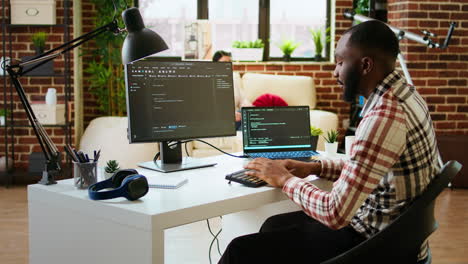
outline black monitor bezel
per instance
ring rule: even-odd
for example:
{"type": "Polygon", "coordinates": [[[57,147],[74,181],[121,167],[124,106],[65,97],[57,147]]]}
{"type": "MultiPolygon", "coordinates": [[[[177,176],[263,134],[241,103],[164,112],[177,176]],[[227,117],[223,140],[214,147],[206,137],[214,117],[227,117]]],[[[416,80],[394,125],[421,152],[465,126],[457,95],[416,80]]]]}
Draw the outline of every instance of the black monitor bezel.
{"type": "MultiPolygon", "coordinates": [[[[233,130],[225,133],[201,136],[196,137],[192,136],[187,136],[171,137],[167,139],[161,139],[163,138],[155,139],[146,139],[136,140],[132,137],[131,114],[129,103],[128,78],[128,67],[133,64],[145,61],[150,61],[156,63],[160,63],[164,64],[171,63],[186,63],[209,64],[229,64],[231,69],[230,77],[233,84],[232,62],[223,62],[201,61],[160,61],[149,58],[134,62],[124,65],[125,84],[126,94],[126,104],[128,124],[128,128],[127,132],[129,143],[146,143],[165,142],[186,140],[202,138],[211,138],[232,136],[236,136],[234,108],[233,109],[232,119],[233,121],[233,130]]],[[[234,83],[233,86],[233,93],[232,97],[233,105],[235,108],[234,95],[234,83]]]]}

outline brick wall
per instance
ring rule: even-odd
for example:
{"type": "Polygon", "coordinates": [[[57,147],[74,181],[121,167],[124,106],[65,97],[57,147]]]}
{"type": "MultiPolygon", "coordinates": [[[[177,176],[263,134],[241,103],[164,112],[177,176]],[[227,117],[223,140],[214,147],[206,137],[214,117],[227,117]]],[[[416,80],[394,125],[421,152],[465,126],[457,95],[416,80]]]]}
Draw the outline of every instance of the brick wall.
{"type": "Polygon", "coordinates": [[[412,32],[420,34],[420,30],[428,30],[438,35],[440,40],[443,41],[451,21],[457,22],[458,26],[455,30],[449,48],[444,50],[428,48],[421,44],[405,40],[401,42],[401,49],[408,62],[408,67],[416,87],[427,101],[438,134],[468,134],[468,31],[468,0],[430,1],[413,0],[403,1],[389,0],[388,7],[389,22],[393,25],[412,32]]]}
{"type": "MultiPolygon", "coordinates": [[[[27,26],[29,27],[9,28],[7,32],[11,32],[11,45],[12,51],[11,56],[7,53],[10,48],[8,34],[0,39],[0,54],[3,49],[2,39],[6,39],[6,44],[7,56],[14,58],[21,58],[25,56],[31,56],[35,55],[34,48],[30,39],[32,33],[42,31],[48,34],[45,51],[54,48],[64,43],[64,27],[44,26],[27,26]]],[[[28,164],[28,159],[31,152],[42,152],[33,131],[29,126],[29,122],[24,111],[18,96],[13,88],[13,116],[15,124],[14,133],[14,138],[9,137],[8,142],[11,150],[11,144],[14,144],[15,155],[14,153],[15,167],[23,168],[27,168],[28,164]]],[[[30,77],[24,76],[19,79],[27,96],[30,101],[44,101],[44,97],[48,88],[52,87],[57,89],[58,102],[64,101],[64,89],[65,77],[30,77]]],[[[46,127],[46,131],[51,138],[63,153],[65,141],[65,132],[63,128],[59,127],[46,127]]],[[[56,10],[57,24],[64,24],[64,15],[63,0],[56,0],[57,12],[56,10]]],[[[63,74],[64,70],[65,58],[62,56],[57,58],[53,61],[55,74],[63,74]]],[[[4,156],[5,148],[5,132],[4,128],[0,128],[0,156],[4,156]]],[[[1,84],[0,103],[0,108],[3,108],[4,102],[3,83],[5,77],[0,77],[1,84]]],[[[5,1],[6,9],[6,22],[9,23],[9,1],[5,1]]],[[[7,77],[7,102],[10,98],[10,86],[7,77]]],[[[73,92],[73,79],[70,77],[71,87],[70,85],[71,93],[73,92]]],[[[72,22],[72,11],[70,7],[70,25],[72,22]]],[[[69,27],[71,37],[73,33],[71,24],[69,27]]],[[[73,70],[72,68],[69,75],[73,76],[73,70]]],[[[73,94],[69,100],[73,101],[73,94]]],[[[70,52],[70,57],[72,60],[73,56],[70,52]]],[[[3,16],[3,9],[0,12],[3,16]]]]}
{"type": "MultiPolygon", "coordinates": [[[[88,125],[91,120],[102,115],[99,110],[96,97],[90,92],[89,87],[87,79],[88,74],[84,73],[83,80],[84,78],[83,89],[84,99],[83,108],[83,112],[84,128],[88,125]]],[[[96,8],[94,4],[92,4],[90,0],[82,0],[82,3],[83,33],[89,32],[96,28],[95,21],[94,17],[96,13],[96,8]]],[[[86,69],[90,65],[86,62],[92,57],[90,55],[86,55],[83,60],[83,68],[86,69]]],[[[91,41],[86,45],[85,49],[91,49],[96,48],[93,41],[91,41]]]]}

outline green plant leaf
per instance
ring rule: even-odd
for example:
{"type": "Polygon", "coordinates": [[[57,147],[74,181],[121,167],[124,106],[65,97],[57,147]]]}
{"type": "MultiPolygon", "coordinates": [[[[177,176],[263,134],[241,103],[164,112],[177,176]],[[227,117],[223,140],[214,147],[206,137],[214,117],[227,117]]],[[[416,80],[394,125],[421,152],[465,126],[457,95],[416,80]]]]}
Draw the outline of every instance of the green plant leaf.
{"type": "Polygon", "coordinates": [[[320,128],[313,126],[310,127],[311,132],[311,136],[319,136],[323,134],[322,128],[321,130],[320,128]]]}
{"type": "Polygon", "coordinates": [[[337,130],[332,130],[328,131],[326,136],[324,136],[324,139],[327,141],[325,142],[332,143],[337,142],[337,139],[339,134],[337,130]]]}
{"type": "Polygon", "coordinates": [[[45,46],[45,42],[47,37],[47,33],[45,32],[36,32],[31,36],[31,40],[33,43],[35,47],[40,48],[44,48],[45,46]]]}
{"type": "Polygon", "coordinates": [[[283,53],[285,55],[291,55],[294,51],[294,50],[301,44],[292,40],[283,40],[282,42],[277,45],[283,53]]]}
{"type": "Polygon", "coordinates": [[[232,46],[234,48],[264,48],[264,44],[261,39],[258,39],[254,41],[233,41],[232,46]]]}
{"type": "Polygon", "coordinates": [[[119,170],[120,169],[119,167],[119,163],[115,160],[110,160],[106,162],[105,172],[109,173],[113,173],[119,170]]]}

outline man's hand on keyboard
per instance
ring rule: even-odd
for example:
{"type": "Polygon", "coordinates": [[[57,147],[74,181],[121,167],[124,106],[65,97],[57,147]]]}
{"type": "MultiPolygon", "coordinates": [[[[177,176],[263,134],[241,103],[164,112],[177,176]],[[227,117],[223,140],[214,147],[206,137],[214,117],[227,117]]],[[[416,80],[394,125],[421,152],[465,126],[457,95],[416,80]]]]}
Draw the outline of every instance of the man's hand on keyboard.
{"type": "Polygon", "coordinates": [[[320,175],[321,169],[321,163],[319,162],[304,162],[295,160],[287,159],[285,160],[278,160],[282,165],[288,169],[290,173],[297,177],[302,178],[304,178],[312,174],[319,175],[320,175]]]}
{"type": "Polygon", "coordinates": [[[282,160],[272,160],[264,158],[256,158],[244,166],[244,168],[249,169],[251,170],[244,173],[246,174],[257,177],[263,180],[272,186],[282,188],[287,180],[294,176],[287,168],[282,160]]]}

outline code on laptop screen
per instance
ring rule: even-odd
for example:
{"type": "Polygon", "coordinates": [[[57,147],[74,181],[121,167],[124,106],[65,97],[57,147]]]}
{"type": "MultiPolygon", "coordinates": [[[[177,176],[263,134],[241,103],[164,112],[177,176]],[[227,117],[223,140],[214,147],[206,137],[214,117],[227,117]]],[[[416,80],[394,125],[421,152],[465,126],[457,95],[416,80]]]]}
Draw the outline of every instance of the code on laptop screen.
{"type": "Polygon", "coordinates": [[[253,150],[270,150],[275,151],[282,150],[286,151],[291,150],[298,150],[311,148],[309,113],[309,107],[305,106],[298,107],[293,105],[292,107],[248,107],[242,109],[242,124],[244,151],[253,150]]]}

